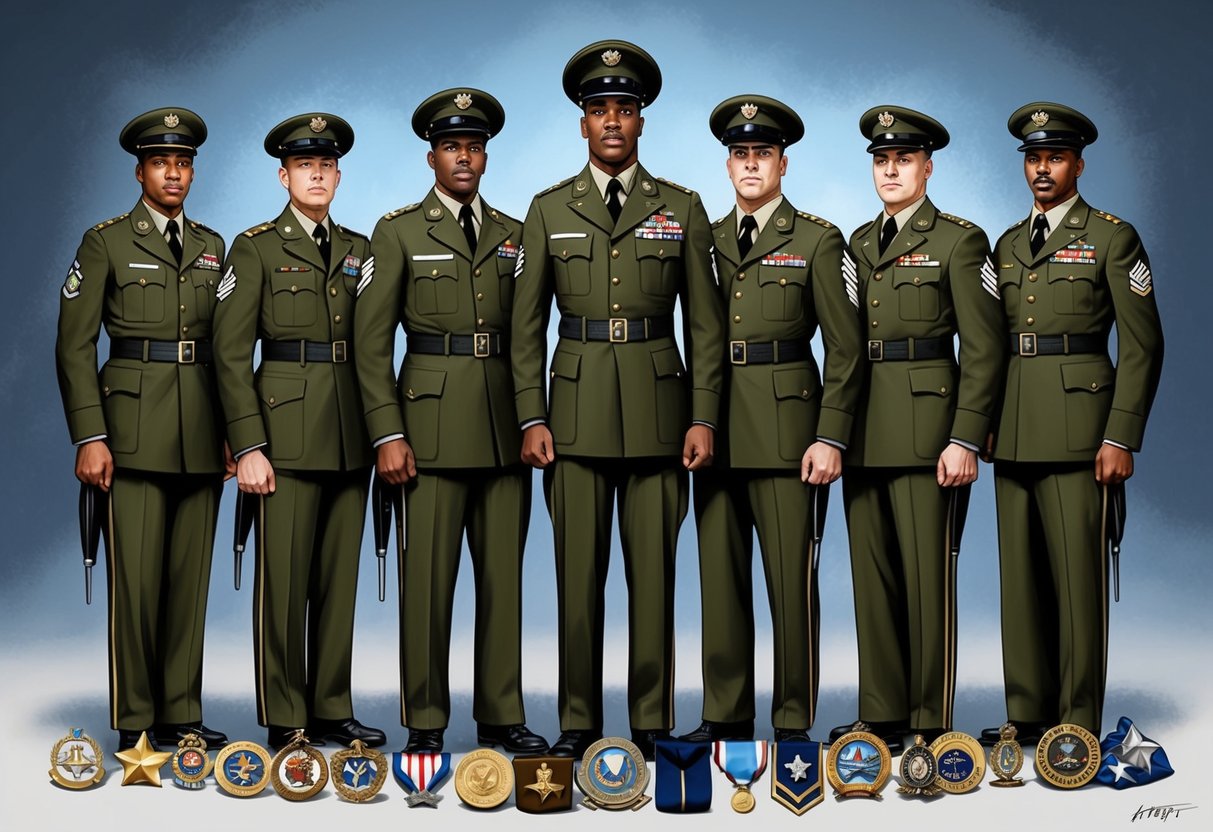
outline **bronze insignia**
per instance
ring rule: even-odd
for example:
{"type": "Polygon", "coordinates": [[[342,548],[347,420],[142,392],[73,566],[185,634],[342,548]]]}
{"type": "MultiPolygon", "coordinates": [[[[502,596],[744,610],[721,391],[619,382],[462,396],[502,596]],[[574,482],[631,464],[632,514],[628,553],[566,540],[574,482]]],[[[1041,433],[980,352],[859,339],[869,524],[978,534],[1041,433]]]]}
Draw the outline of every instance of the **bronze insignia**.
{"type": "Polygon", "coordinates": [[[164,126],[168,128],[176,128],[179,124],[179,116],[173,113],[170,113],[165,116],[163,120],[164,126]]]}
{"type": "Polygon", "coordinates": [[[929,225],[929,221],[925,219],[920,219],[915,222],[916,227],[924,228],[929,225]]]}
{"type": "Polygon", "coordinates": [[[1043,110],[1039,110],[1031,115],[1031,119],[1034,125],[1039,128],[1044,127],[1048,122],[1050,118],[1049,114],[1043,110]]]}
{"type": "Polygon", "coordinates": [[[145,220],[139,220],[136,224],[137,228],[141,231],[145,231],[149,229],[149,223],[145,220]]]}
{"type": "Polygon", "coordinates": [[[752,103],[746,103],[741,106],[740,110],[743,116],[747,119],[752,119],[758,114],[758,106],[752,103]]]}
{"type": "Polygon", "coordinates": [[[886,129],[892,126],[895,120],[894,116],[887,111],[886,111],[879,114],[877,119],[879,124],[886,129]]]}
{"type": "Polygon", "coordinates": [[[653,187],[652,183],[647,180],[643,180],[641,183],[642,190],[646,192],[646,193],[652,191],[653,187]]]}
{"type": "Polygon", "coordinates": [[[327,126],[327,122],[323,117],[316,116],[311,119],[309,126],[312,131],[316,133],[319,133],[325,130],[327,126]]]}
{"type": "Polygon", "coordinates": [[[440,217],[442,213],[442,209],[436,207],[429,210],[429,215],[432,217],[440,217]]]}
{"type": "Polygon", "coordinates": [[[785,217],[781,217],[776,220],[776,227],[782,228],[787,225],[787,221],[785,217]]]}
{"type": "Polygon", "coordinates": [[[72,728],[68,735],[56,742],[51,752],[51,763],[52,767],[48,773],[54,781],[65,788],[74,789],[83,789],[88,788],[100,782],[105,774],[100,746],[80,729],[72,728]]]}
{"type": "Polygon", "coordinates": [[[472,105],[472,98],[470,94],[466,93],[460,93],[455,96],[453,100],[457,108],[461,110],[466,110],[472,105]]]}
{"type": "Polygon", "coordinates": [[[621,53],[617,50],[612,49],[603,52],[601,56],[603,63],[608,66],[613,67],[619,64],[621,60],[621,53]]]}

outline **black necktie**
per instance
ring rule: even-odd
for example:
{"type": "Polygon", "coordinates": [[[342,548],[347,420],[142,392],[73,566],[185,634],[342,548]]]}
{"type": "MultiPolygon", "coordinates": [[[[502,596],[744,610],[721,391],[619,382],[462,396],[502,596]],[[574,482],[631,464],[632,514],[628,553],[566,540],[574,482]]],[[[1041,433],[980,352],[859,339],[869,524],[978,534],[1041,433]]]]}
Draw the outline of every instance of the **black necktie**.
{"type": "Polygon", "coordinates": [[[756,219],[752,215],[748,214],[741,219],[738,240],[738,245],[740,256],[744,261],[752,247],[754,239],[754,233],[757,229],[756,219]]]}
{"type": "Polygon", "coordinates": [[[174,219],[170,219],[167,224],[166,229],[168,236],[168,245],[178,265],[180,265],[183,252],[182,245],[180,240],[178,222],[174,219]]]}
{"type": "Polygon", "coordinates": [[[614,222],[618,221],[622,209],[622,205],[619,196],[623,189],[622,183],[616,178],[612,178],[607,184],[606,193],[606,205],[614,222]]]}
{"type": "Polygon", "coordinates": [[[474,215],[470,205],[465,205],[460,208],[459,221],[465,234],[471,255],[475,255],[477,244],[477,237],[474,222],[474,215]]]}
{"type": "Polygon", "coordinates": [[[327,271],[329,264],[331,249],[330,242],[325,227],[321,224],[317,224],[312,235],[316,243],[327,271]]]}
{"type": "Polygon", "coordinates": [[[1045,215],[1042,213],[1037,215],[1033,223],[1032,234],[1030,241],[1030,247],[1032,255],[1035,256],[1044,246],[1048,234],[1049,226],[1048,221],[1045,215]]]}
{"type": "Polygon", "coordinates": [[[888,217],[885,222],[882,228],[879,244],[879,253],[883,254],[897,234],[898,228],[894,217],[888,217]]]}

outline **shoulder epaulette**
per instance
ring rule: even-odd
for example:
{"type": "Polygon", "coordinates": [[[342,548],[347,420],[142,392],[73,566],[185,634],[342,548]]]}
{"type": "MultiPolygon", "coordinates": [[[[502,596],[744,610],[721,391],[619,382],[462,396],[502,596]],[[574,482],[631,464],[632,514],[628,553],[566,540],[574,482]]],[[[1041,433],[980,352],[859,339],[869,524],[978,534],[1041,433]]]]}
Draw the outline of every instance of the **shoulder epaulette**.
{"type": "Polygon", "coordinates": [[[521,225],[521,221],[507,214],[500,209],[490,208],[489,213],[492,218],[498,222],[503,223],[512,223],[517,225],[521,225]]]}
{"type": "Polygon", "coordinates": [[[716,228],[724,224],[732,215],[732,211],[714,222],[711,225],[712,228],[716,228]]]}
{"type": "Polygon", "coordinates": [[[1115,225],[1118,225],[1125,222],[1121,219],[1104,211],[1096,210],[1093,213],[1097,216],[1115,225]]]}
{"type": "Polygon", "coordinates": [[[796,214],[800,217],[814,222],[827,229],[834,227],[833,224],[826,220],[811,214],[797,210],[796,214]]]}
{"type": "Polygon", "coordinates": [[[276,224],[272,221],[251,228],[243,232],[243,235],[249,238],[252,238],[274,228],[276,224]]]}
{"type": "Polygon", "coordinates": [[[563,180],[536,194],[537,197],[544,196],[562,188],[566,186],[577,177],[570,177],[564,180],[563,180]]]}
{"type": "Polygon", "coordinates": [[[1008,227],[1008,231],[1014,229],[1026,223],[1028,218],[1025,218],[1020,220],[1008,227]]]}
{"type": "Polygon", "coordinates": [[[221,236],[215,230],[198,221],[190,219],[190,223],[191,227],[197,230],[201,230],[209,233],[215,236],[221,236]]]}
{"type": "Polygon", "coordinates": [[[975,224],[961,217],[943,212],[938,212],[938,216],[942,218],[958,225],[964,228],[971,228],[975,227],[975,224]]]}
{"type": "Polygon", "coordinates": [[[98,231],[113,225],[125,219],[129,216],[129,212],[128,212],[99,223],[92,228],[98,231]]]}
{"type": "Polygon", "coordinates": [[[416,210],[420,207],[421,203],[413,203],[389,212],[384,215],[383,219],[390,220],[402,215],[416,210]]]}
{"type": "Polygon", "coordinates": [[[676,189],[688,194],[693,194],[692,190],[669,180],[659,177],[655,177],[658,182],[676,189]]]}
{"type": "Polygon", "coordinates": [[[337,229],[342,232],[363,239],[368,239],[364,234],[348,227],[336,224],[337,229]]]}

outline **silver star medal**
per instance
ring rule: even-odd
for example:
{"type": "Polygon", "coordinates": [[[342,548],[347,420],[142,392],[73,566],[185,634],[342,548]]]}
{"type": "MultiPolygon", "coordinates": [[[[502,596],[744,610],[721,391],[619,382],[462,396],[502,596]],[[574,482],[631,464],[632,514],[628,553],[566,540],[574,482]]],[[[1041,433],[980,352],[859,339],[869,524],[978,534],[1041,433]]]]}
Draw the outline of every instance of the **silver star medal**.
{"type": "Polygon", "coordinates": [[[435,808],[444,796],[440,794],[433,793],[427,790],[423,789],[406,795],[406,801],[410,809],[419,805],[427,805],[435,808]]]}
{"type": "Polygon", "coordinates": [[[1128,780],[1131,783],[1138,783],[1135,779],[1125,771],[1129,764],[1113,757],[1113,761],[1108,763],[1108,769],[1114,774],[1115,778],[1114,782],[1118,782],[1122,779],[1128,780]]]}
{"type": "Polygon", "coordinates": [[[1161,747],[1158,743],[1144,738],[1135,725],[1131,725],[1122,743],[1110,752],[1119,760],[1130,766],[1144,770],[1149,774],[1151,773],[1151,763],[1153,752],[1161,747]]]}
{"type": "Polygon", "coordinates": [[[798,753],[792,762],[784,764],[784,767],[790,771],[793,782],[806,778],[806,772],[811,767],[811,763],[807,763],[802,760],[798,753]]]}

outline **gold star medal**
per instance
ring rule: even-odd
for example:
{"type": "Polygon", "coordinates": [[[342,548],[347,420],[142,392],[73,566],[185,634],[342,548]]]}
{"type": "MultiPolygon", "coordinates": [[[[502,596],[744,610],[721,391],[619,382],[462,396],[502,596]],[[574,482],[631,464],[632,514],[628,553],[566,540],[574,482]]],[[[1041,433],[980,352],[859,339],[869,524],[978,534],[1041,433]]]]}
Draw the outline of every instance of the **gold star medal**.
{"type": "Polygon", "coordinates": [[[84,733],[83,729],[71,728],[68,735],[56,742],[51,751],[51,768],[48,774],[60,786],[75,790],[86,789],[100,782],[105,772],[102,762],[102,752],[98,744],[84,733]]]}
{"type": "Polygon", "coordinates": [[[168,752],[159,752],[153,750],[145,730],[141,735],[134,748],[118,751],[114,755],[123,765],[123,786],[145,783],[158,788],[162,787],[159,769],[172,755],[168,752]]]}
{"type": "Polygon", "coordinates": [[[308,799],[322,791],[329,779],[328,766],[324,756],[310,745],[302,730],[297,730],[293,739],[274,758],[270,767],[270,778],[276,793],[289,800],[300,801],[308,799]]]}

